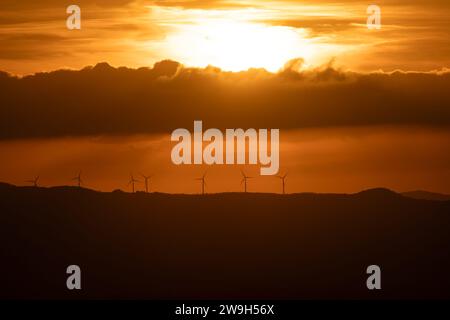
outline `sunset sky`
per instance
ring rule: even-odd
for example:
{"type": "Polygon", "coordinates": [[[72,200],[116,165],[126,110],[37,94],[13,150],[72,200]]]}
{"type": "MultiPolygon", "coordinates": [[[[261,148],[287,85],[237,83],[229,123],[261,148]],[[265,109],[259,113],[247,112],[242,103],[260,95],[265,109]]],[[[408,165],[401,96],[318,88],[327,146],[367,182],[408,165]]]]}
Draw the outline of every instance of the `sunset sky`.
{"type": "Polygon", "coordinates": [[[142,67],[164,59],[176,60],[188,66],[204,67],[210,64],[225,70],[239,71],[254,67],[262,67],[275,72],[288,60],[295,58],[304,58],[306,67],[313,67],[334,59],[337,65],[357,71],[390,70],[398,69],[427,71],[448,66],[450,57],[450,3],[446,0],[376,1],[382,12],[382,30],[368,30],[366,26],[368,2],[355,0],[277,1],[258,0],[236,1],[216,0],[158,1],[136,0],[82,0],[69,2],[81,7],[81,30],[68,30],[65,25],[68,2],[57,0],[27,1],[1,0],[0,5],[0,69],[17,74],[26,74],[63,68],[81,68],[104,60],[115,66],[142,67]]]}
{"type": "Polygon", "coordinates": [[[206,128],[280,128],[280,173],[288,172],[287,192],[353,192],[372,187],[387,187],[399,191],[422,189],[450,194],[450,0],[375,1],[382,13],[380,30],[368,30],[366,23],[368,2],[355,0],[281,1],[250,0],[242,1],[208,0],[204,1],[84,0],[69,2],[54,0],[30,1],[1,0],[0,6],[0,181],[21,184],[39,174],[43,185],[60,185],[73,183],[70,179],[82,171],[86,187],[100,190],[129,189],[127,184],[130,174],[153,174],[152,191],[198,193],[201,187],[195,179],[207,170],[208,182],[207,192],[241,191],[240,169],[255,177],[249,184],[249,190],[257,192],[280,192],[280,181],[273,177],[258,177],[259,166],[174,166],[170,160],[170,133],[181,126],[192,131],[193,120],[203,120],[206,128]],[[66,6],[77,3],[81,9],[81,30],[67,30],[66,25],[66,6]]]}

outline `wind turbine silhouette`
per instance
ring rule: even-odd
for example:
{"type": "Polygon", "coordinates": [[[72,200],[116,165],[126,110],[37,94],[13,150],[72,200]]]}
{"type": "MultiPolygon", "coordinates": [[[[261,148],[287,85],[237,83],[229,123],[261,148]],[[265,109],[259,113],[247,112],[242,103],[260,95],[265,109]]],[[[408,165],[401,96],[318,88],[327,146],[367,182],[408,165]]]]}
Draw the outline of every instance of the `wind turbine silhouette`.
{"type": "Polygon", "coordinates": [[[206,171],[201,178],[197,178],[194,180],[198,180],[201,181],[202,185],[202,195],[206,194],[205,193],[206,180],[205,182],[206,171]]]}
{"type": "Polygon", "coordinates": [[[135,193],[135,184],[136,182],[140,182],[140,181],[134,178],[132,174],[130,174],[130,181],[129,179],[128,185],[130,185],[131,183],[132,187],[132,193],[135,193]]]}
{"type": "Polygon", "coordinates": [[[81,187],[82,183],[81,175],[81,171],[80,171],[77,176],[71,179],[72,181],[75,180],[77,181],[77,186],[80,187],[81,187]]]}
{"type": "Polygon", "coordinates": [[[276,177],[282,180],[282,194],[285,194],[285,180],[287,176],[288,173],[286,173],[282,176],[278,175],[276,177]]]}
{"type": "Polygon", "coordinates": [[[34,179],[30,180],[26,180],[26,182],[34,184],[33,185],[33,187],[38,187],[38,184],[39,176],[36,176],[34,179]]]}
{"type": "Polygon", "coordinates": [[[146,193],[148,193],[148,183],[149,179],[153,176],[152,175],[148,176],[146,176],[141,173],[141,176],[144,178],[145,186],[146,193]]]}
{"type": "Polygon", "coordinates": [[[243,182],[244,184],[244,192],[247,193],[247,179],[250,179],[254,177],[246,176],[245,174],[241,169],[241,173],[243,177],[243,179],[241,181],[241,186],[243,182]]]}

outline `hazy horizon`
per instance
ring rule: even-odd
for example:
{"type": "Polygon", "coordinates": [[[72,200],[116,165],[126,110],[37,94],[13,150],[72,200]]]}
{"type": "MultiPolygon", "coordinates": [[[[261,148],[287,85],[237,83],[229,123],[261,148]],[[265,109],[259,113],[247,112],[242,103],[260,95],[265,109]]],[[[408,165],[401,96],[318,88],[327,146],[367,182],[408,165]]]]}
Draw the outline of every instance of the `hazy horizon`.
{"type": "MultiPolygon", "coordinates": [[[[446,130],[415,128],[364,127],[356,128],[306,129],[283,132],[280,143],[280,174],[288,173],[285,192],[355,192],[374,187],[384,187],[401,192],[415,190],[424,190],[450,194],[448,165],[450,161],[447,151],[450,146],[450,132],[446,130]]],[[[87,137],[17,140],[0,142],[0,152],[2,159],[0,170],[0,180],[21,185],[39,175],[41,185],[76,184],[71,180],[81,170],[85,186],[104,191],[117,189],[130,190],[127,184],[131,173],[141,181],[140,173],[153,176],[149,190],[171,193],[199,193],[200,183],[194,180],[207,172],[207,192],[242,192],[240,169],[254,178],[249,181],[249,192],[281,192],[280,180],[272,176],[259,176],[259,165],[206,165],[176,166],[170,160],[171,137],[167,134],[117,137],[87,137]]],[[[139,189],[144,189],[141,182],[139,189]]]]}

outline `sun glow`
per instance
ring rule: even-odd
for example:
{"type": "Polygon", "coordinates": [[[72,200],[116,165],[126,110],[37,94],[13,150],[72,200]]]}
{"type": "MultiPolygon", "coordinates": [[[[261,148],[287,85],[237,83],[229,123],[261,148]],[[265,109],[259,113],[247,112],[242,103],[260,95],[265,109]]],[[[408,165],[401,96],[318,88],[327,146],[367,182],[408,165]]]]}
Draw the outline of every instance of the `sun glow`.
{"type": "Polygon", "coordinates": [[[184,24],[176,26],[176,30],[167,37],[164,42],[165,51],[174,59],[180,61],[189,66],[204,67],[208,65],[216,66],[228,71],[239,71],[251,68],[263,68],[273,72],[278,71],[288,60],[301,57],[307,62],[314,54],[313,46],[306,37],[306,30],[282,26],[274,26],[258,23],[225,19],[204,19],[195,23],[184,24]]]}

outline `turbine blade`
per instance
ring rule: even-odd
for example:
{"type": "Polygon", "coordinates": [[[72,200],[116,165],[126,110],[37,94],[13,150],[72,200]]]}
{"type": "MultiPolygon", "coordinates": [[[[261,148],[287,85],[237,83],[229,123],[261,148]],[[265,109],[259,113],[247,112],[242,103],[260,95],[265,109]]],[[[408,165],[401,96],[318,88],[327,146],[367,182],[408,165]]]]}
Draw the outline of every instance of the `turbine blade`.
{"type": "Polygon", "coordinates": [[[144,180],[149,180],[151,177],[151,175],[146,175],[148,176],[141,174],[142,178],[146,179],[144,180]]]}

